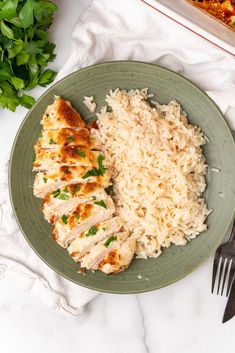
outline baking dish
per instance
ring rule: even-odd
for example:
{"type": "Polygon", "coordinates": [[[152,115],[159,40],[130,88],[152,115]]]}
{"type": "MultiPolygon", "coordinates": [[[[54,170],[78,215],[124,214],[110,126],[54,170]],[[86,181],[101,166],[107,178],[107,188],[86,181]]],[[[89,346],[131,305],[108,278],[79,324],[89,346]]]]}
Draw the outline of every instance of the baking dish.
{"type": "Polygon", "coordinates": [[[235,56],[235,32],[227,27],[217,20],[199,10],[184,0],[179,0],[175,1],[169,0],[140,0],[144,3],[148,5],[159,12],[160,12],[195,33],[217,46],[229,53],[235,56]]]}

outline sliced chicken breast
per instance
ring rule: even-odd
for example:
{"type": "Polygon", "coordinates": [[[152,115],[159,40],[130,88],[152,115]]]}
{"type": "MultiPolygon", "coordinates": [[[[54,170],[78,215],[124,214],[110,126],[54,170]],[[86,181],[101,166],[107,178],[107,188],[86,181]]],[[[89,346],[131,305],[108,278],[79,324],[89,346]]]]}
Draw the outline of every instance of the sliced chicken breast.
{"type": "Polygon", "coordinates": [[[115,233],[110,236],[97,244],[91,248],[89,253],[88,253],[83,257],[82,257],[80,262],[82,268],[90,269],[95,270],[99,269],[99,265],[109,253],[115,249],[119,246],[126,240],[129,235],[129,232],[118,232],[120,233],[115,233]]]}
{"type": "Polygon", "coordinates": [[[53,168],[56,164],[62,166],[66,165],[67,166],[83,166],[93,168],[98,166],[97,160],[99,156],[103,156],[102,152],[96,151],[91,151],[90,148],[74,146],[63,146],[55,150],[49,149],[41,149],[35,150],[36,155],[36,159],[33,166],[33,171],[38,171],[47,170],[53,168]]]}
{"type": "Polygon", "coordinates": [[[110,184],[111,173],[111,169],[106,170],[103,176],[98,175],[94,175],[89,167],[85,167],[81,166],[77,167],[71,167],[63,166],[55,169],[49,170],[51,171],[40,172],[36,174],[34,184],[34,194],[36,197],[45,198],[46,195],[60,188],[62,188],[69,184],[88,183],[94,183],[98,184],[101,188],[107,188],[110,184]]]}
{"type": "Polygon", "coordinates": [[[58,146],[78,146],[91,147],[91,142],[90,137],[89,130],[85,128],[80,128],[77,130],[71,129],[73,128],[61,128],[63,129],[43,130],[41,131],[41,135],[39,138],[36,146],[36,150],[38,150],[42,148],[47,149],[57,149],[58,146]]]}
{"type": "Polygon", "coordinates": [[[53,104],[48,106],[41,122],[45,131],[47,129],[71,128],[75,128],[85,127],[85,123],[82,119],[80,115],[71,105],[69,101],[59,98],[61,97],[56,97],[54,102],[53,104]]]}
{"type": "Polygon", "coordinates": [[[125,270],[129,265],[133,258],[136,248],[136,239],[131,238],[127,238],[123,243],[119,244],[108,253],[99,264],[98,267],[100,270],[107,274],[117,273],[125,270]]]}
{"type": "Polygon", "coordinates": [[[50,223],[53,223],[64,214],[66,214],[76,208],[77,204],[91,202],[97,200],[101,200],[107,198],[107,195],[103,188],[100,188],[100,185],[96,183],[79,183],[77,184],[66,185],[65,187],[56,189],[56,190],[49,194],[47,194],[44,200],[42,209],[44,214],[45,219],[50,223]]]}
{"type": "Polygon", "coordinates": [[[82,256],[84,256],[87,252],[91,250],[91,248],[99,242],[103,241],[103,240],[108,238],[110,235],[119,231],[123,225],[123,220],[119,217],[115,217],[95,225],[89,229],[89,230],[78,235],[76,237],[69,246],[68,250],[70,254],[73,258],[75,262],[79,262],[82,256]]]}
{"type": "Polygon", "coordinates": [[[88,230],[93,226],[110,218],[111,218],[115,211],[115,208],[111,197],[107,197],[107,198],[103,200],[95,201],[92,203],[87,203],[79,204],[73,212],[64,215],[54,224],[53,233],[54,238],[62,247],[66,247],[75,239],[77,234],[81,233],[88,230]]]}
{"type": "Polygon", "coordinates": [[[103,145],[101,139],[98,129],[99,128],[95,129],[97,128],[91,128],[90,131],[90,137],[92,144],[93,148],[96,149],[100,150],[101,149],[103,145]]]}

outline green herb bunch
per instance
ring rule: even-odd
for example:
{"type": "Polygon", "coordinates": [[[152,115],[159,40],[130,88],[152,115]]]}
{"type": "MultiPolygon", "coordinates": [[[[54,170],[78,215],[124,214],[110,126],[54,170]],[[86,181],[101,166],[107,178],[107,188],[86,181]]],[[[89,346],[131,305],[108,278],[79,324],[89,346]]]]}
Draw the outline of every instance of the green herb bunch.
{"type": "Polygon", "coordinates": [[[45,86],[53,81],[56,72],[45,68],[49,62],[55,58],[54,49],[56,46],[48,41],[48,34],[47,30],[50,26],[52,22],[54,13],[57,8],[50,0],[0,0],[0,107],[9,109],[14,112],[16,107],[20,105],[30,109],[36,100],[24,92],[33,89],[36,85],[45,86]]]}

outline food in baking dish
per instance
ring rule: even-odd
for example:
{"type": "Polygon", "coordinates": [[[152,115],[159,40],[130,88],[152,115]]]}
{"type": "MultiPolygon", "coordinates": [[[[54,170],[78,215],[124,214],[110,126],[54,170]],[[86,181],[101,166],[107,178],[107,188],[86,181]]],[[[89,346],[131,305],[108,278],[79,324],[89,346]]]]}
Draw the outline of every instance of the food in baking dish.
{"type": "Polygon", "coordinates": [[[235,30],[235,0],[186,0],[195,6],[199,8],[217,19],[234,30],[235,30]]]}

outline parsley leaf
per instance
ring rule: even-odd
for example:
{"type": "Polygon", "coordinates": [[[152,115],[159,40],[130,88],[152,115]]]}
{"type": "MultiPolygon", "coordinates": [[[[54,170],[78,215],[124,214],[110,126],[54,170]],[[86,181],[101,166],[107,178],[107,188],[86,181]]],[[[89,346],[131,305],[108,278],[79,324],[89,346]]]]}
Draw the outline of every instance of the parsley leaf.
{"type": "Polygon", "coordinates": [[[107,247],[111,244],[110,243],[117,240],[117,236],[112,236],[114,235],[111,236],[107,239],[103,245],[106,247],[107,247]]]}
{"type": "Polygon", "coordinates": [[[51,193],[55,199],[56,198],[60,195],[60,189],[59,189],[55,190],[55,191],[51,193]]]}
{"type": "Polygon", "coordinates": [[[10,39],[14,39],[14,34],[11,28],[8,26],[6,24],[2,19],[1,21],[0,27],[1,29],[2,35],[5,36],[10,39]]]}
{"type": "Polygon", "coordinates": [[[99,168],[100,169],[95,168],[88,171],[82,178],[85,179],[90,177],[91,176],[103,176],[105,173],[107,169],[103,165],[103,161],[105,158],[104,156],[100,154],[97,159],[98,164],[99,168]]]}
{"type": "Polygon", "coordinates": [[[99,176],[100,174],[99,170],[94,168],[94,169],[89,170],[82,178],[85,179],[90,177],[91,176],[99,176]]]}
{"type": "Polygon", "coordinates": [[[106,209],[107,209],[107,207],[104,201],[102,200],[100,201],[96,201],[93,203],[106,209]]]}
{"type": "Polygon", "coordinates": [[[13,76],[10,79],[11,84],[13,85],[16,90],[22,90],[24,87],[24,81],[21,79],[17,77],[13,76]]]}
{"type": "Polygon", "coordinates": [[[60,195],[59,194],[58,199],[63,200],[68,200],[69,199],[69,195],[64,193],[60,195]]]}
{"type": "Polygon", "coordinates": [[[67,139],[69,143],[73,142],[74,140],[75,139],[71,136],[68,136],[67,139]]]}
{"type": "Polygon", "coordinates": [[[0,16],[1,21],[3,19],[4,19],[8,20],[15,16],[16,12],[17,4],[18,4],[18,0],[4,0],[6,1],[1,1],[0,16]]]}
{"type": "Polygon", "coordinates": [[[17,106],[20,104],[20,98],[17,94],[13,87],[7,82],[0,82],[0,107],[10,109],[11,111],[15,111],[17,106]]]}
{"type": "Polygon", "coordinates": [[[75,152],[83,158],[85,158],[86,155],[85,154],[78,146],[75,150],[75,152]]]}
{"type": "Polygon", "coordinates": [[[72,195],[75,195],[79,190],[80,192],[81,186],[80,185],[76,185],[74,189],[72,191],[72,195]]]}
{"type": "Polygon", "coordinates": [[[56,75],[56,72],[50,69],[46,70],[45,70],[39,78],[38,83],[39,85],[44,87],[49,84],[53,81],[56,75]]]}
{"type": "Polygon", "coordinates": [[[32,97],[26,94],[25,95],[24,93],[20,99],[20,104],[25,107],[29,109],[34,105],[35,101],[36,100],[32,97]]]}
{"type": "Polygon", "coordinates": [[[103,165],[103,161],[105,158],[104,156],[100,154],[97,159],[100,173],[101,176],[102,174],[102,177],[105,173],[107,168],[106,169],[103,165]]]}
{"type": "Polygon", "coordinates": [[[50,146],[52,144],[55,144],[54,140],[52,139],[50,139],[49,142],[50,146]]]}
{"type": "Polygon", "coordinates": [[[28,27],[34,23],[34,16],[33,12],[35,7],[36,1],[34,0],[26,0],[24,4],[19,13],[19,18],[21,21],[21,25],[23,28],[27,28],[28,27]]]}
{"type": "Polygon", "coordinates": [[[64,214],[61,218],[62,222],[66,225],[68,221],[68,217],[69,219],[68,215],[66,215],[64,214]]]}
{"type": "Polygon", "coordinates": [[[97,227],[93,226],[92,226],[89,230],[87,234],[86,233],[86,237],[88,237],[92,235],[95,235],[96,234],[98,230],[97,227]]]}
{"type": "Polygon", "coordinates": [[[43,178],[44,183],[47,183],[47,178],[43,178]]]}

